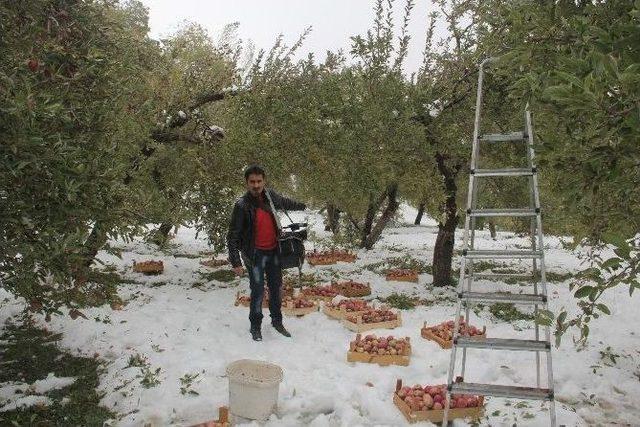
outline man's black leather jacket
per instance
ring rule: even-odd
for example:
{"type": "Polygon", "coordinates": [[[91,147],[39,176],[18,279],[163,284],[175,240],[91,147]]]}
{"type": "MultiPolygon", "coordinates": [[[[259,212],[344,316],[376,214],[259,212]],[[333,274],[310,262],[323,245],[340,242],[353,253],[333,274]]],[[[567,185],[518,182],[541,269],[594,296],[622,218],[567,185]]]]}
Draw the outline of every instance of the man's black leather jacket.
{"type": "MultiPolygon", "coordinates": [[[[258,206],[258,200],[250,192],[246,192],[243,196],[238,199],[235,204],[233,210],[227,238],[227,245],[229,253],[229,261],[234,268],[242,265],[241,260],[240,253],[249,260],[253,259],[254,251],[254,227],[255,211],[258,206]]],[[[306,209],[306,205],[278,194],[273,190],[269,188],[269,194],[276,209],[295,210],[302,210],[306,209]]],[[[267,199],[263,192],[264,202],[262,208],[267,211],[273,214],[267,199]]]]}

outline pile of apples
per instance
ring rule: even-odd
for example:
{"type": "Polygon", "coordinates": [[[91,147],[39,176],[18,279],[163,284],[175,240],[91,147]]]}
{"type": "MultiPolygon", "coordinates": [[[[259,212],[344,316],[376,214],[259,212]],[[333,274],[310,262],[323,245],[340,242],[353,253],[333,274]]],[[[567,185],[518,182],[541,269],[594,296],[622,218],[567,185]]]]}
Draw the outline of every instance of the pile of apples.
{"type": "MultiPolygon", "coordinates": [[[[427,386],[415,385],[412,387],[403,387],[397,391],[397,395],[414,411],[433,410],[443,410],[446,403],[446,385],[434,386],[427,386]]],[[[450,408],[468,408],[480,406],[480,399],[478,396],[462,394],[453,394],[451,397],[450,408]]]]}
{"type": "Polygon", "coordinates": [[[358,312],[370,310],[372,309],[367,302],[361,299],[350,299],[348,300],[342,300],[336,304],[330,303],[327,304],[327,308],[328,307],[335,310],[341,310],[343,306],[347,312],[358,312]]]}
{"type": "Polygon", "coordinates": [[[366,335],[363,340],[360,334],[357,334],[356,339],[350,343],[350,351],[361,353],[365,353],[377,355],[406,355],[410,346],[409,338],[395,338],[391,335],[387,337],[377,337],[374,335],[366,335]]]}
{"type": "Polygon", "coordinates": [[[342,295],[347,296],[361,296],[368,295],[372,292],[369,284],[364,284],[350,280],[345,282],[337,283],[333,285],[342,295]]]}
{"type": "MultiPolygon", "coordinates": [[[[369,309],[360,315],[363,323],[377,323],[395,320],[397,321],[398,315],[390,310],[386,309],[369,309]]],[[[347,321],[355,323],[358,323],[358,316],[351,315],[346,317],[347,321]]]]}
{"type": "Polygon", "coordinates": [[[348,251],[344,250],[335,250],[325,251],[319,252],[314,250],[313,252],[308,252],[306,256],[310,263],[315,264],[332,264],[338,261],[349,262],[353,262],[357,257],[356,255],[348,251]]]}
{"type": "MultiPolygon", "coordinates": [[[[453,320],[448,320],[450,321],[443,322],[435,326],[430,327],[426,328],[433,334],[444,340],[448,341],[452,340],[453,334],[453,330],[455,325],[453,320]]],[[[463,317],[460,317],[458,331],[460,336],[476,336],[481,335],[485,332],[476,327],[471,325],[467,325],[463,317]]]]}
{"type": "Polygon", "coordinates": [[[314,302],[310,300],[304,298],[298,297],[286,297],[283,301],[283,305],[292,306],[292,308],[310,308],[315,306],[314,302]]]}
{"type": "Polygon", "coordinates": [[[308,287],[303,289],[302,292],[303,294],[308,296],[327,297],[333,298],[338,294],[337,290],[331,285],[326,285],[328,286],[324,286],[308,287]]]}
{"type": "Polygon", "coordinates": [[[393,269],[387,271],[386,276],[387,278],[392,280],[395,279],[417,278],[417,273],[415,270],[407,269],[393,269]]]}

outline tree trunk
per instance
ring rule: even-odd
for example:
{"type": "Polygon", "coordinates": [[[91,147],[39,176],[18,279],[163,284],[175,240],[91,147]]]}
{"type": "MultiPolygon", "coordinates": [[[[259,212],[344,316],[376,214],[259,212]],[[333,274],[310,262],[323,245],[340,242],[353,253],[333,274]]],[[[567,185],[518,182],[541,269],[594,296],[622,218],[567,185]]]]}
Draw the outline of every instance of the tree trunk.
{"type": "Polygon", "coordinates": [[[361,230],[361,240],[360,247],[363,248],[366,246],[367,238],[371,231],[377,210],[377,206],[375,206],[372,199],[369,204],[364,223],[363,227],[361,230]]]}
{"type": "Polygon", "coordinates": [[[82,249],[82,257],[81,268],[87,269],[91,266],[98,252],[107,242],[107,234],[103,225],[100,221],[96,221],[82,249]]]}
{"type": "Polygon", "coordinates": [[[418,212],[414,222],[414,225],[420,225],[424,213],[425,207],[425,203],[420,203],[418,210],[418,212]]]}
{"type": "Polygon", "coordinates": [[[335,205],[331,204],[327,204],[326,208],[327,214],[326,220],[325,231],[331,231],[335,236],[339,231],[339,225],[340,211],[335,205]]]}
{"type": "Polygon", "coordinates": [[[497,236],[495,222],[492,218],[488,222],[489,225],[490,235],[493,240],[496,240],[497,236]]]}
{"type": "Polygon", "coordinates": [[[443,176],[446,193],[445,206],[445,223],[439,222],[438,227],[438,233],[434,249],[434,253],[432,265],[433,273],[433,282],[434,286],[446,286],[452,284],[452,273],[451,269],[455,236],[455,232],[459,219],[457,212],[457,205],[456,201],[457,187],[455,183],[455,179],[461,167],[461,164],[456,164],[452,167],[447,166],[446,161],[446,157],[437,152],[435,156],[439,172],[443,176]]]}
{"type": "Polygon", "coordinates": [[[158,229],[154,231],[152,236],[151,241],[159,246],[163,245],[167,242],[169,234],[173,225],[172,223],[162,223],[158,229]]]}
{"type": "Polygon", "coordinates": [[[392,218],[399,206],[397,199],[397,193],[398,185],[394,183],[389,186],[387,190],[388,203],[380,218],[371,231],[365,240],[363,247],[368,250],[372,249],[374,244],[378,241],[384,229],[392,218]]]}

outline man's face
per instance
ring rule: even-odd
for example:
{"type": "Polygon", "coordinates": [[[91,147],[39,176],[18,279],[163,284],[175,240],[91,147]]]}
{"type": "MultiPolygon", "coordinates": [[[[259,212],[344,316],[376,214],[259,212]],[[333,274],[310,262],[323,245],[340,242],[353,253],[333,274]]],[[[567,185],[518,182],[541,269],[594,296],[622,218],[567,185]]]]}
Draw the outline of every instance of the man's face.
{"type": "Polygon", "coordinates": [[[263,190],[265,185],[265,181],[263,176],[259,174],[250,174],[247,179],[246,182],[247,189],[253,196],[257,197],[261,194],[263,190]]]}

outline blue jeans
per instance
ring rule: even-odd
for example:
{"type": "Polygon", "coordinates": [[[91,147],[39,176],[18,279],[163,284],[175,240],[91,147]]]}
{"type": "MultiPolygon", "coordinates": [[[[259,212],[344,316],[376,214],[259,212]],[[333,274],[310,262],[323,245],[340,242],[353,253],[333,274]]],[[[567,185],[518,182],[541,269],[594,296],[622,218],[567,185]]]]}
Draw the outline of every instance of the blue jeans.
{"type": "Polygon", "coordinates": [[[282,323],[281,302],[282,271],[280,265],[277,249],[269,250],[256,249],[254,257],[251,261],[245,259],[245,263],[248,271],[250,282],[250,311],[249,318],[252,327],[260,327],[263,317],[262,310],[262,302],[264,294],[265,274],[269,291],[269,307],[272,324],[282,323]]]}

